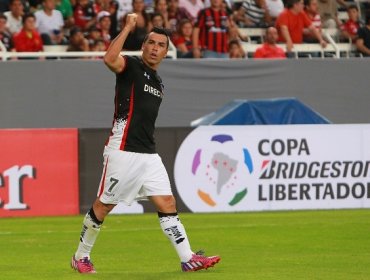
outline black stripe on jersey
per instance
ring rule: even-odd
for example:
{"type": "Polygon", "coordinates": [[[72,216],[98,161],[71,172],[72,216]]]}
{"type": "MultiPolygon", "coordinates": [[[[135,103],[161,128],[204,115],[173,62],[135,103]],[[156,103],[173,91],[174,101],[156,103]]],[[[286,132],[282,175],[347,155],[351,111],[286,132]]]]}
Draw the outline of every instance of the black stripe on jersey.
{"type": "Polygon", "coordinates": [[[134,85],[132,85],[130,97],[130,101],[129,108],[128,117],[126,125],[124,129],[124,132],[122,136],[123,138],[121,143],[120,150],[124,150],[125,148],[126,143],[128,134],[130,132],[128,132],[133,114],[134,106],[134,85]]]}

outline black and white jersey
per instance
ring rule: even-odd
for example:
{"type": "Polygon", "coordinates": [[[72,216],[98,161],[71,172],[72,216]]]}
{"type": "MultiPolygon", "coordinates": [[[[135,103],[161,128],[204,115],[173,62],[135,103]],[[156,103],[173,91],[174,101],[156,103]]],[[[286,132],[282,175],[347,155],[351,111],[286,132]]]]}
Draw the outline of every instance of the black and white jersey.
{"type": "Polygon", "coordinates": [[[110,148],[139,153],[156,153],[155,143],[153,134],[154,134],[155,123],[163,96],[163,85],[161,80],[156,71],[145,65],[141,58],[124,56],[125,62],[125,67],[121,73],[116,74],[115,99],[115,109],[112,130],[106,144],[110,148]]]}
{"type": "Polygon", "coordinates": [[[265,10],[259,7],[256,2],[255,0],[244,0],[242,4],[242,6],[244,10],[246,15],[253,23],[253,24],[257,26],[263,22],[265,14],[265,10]]]}

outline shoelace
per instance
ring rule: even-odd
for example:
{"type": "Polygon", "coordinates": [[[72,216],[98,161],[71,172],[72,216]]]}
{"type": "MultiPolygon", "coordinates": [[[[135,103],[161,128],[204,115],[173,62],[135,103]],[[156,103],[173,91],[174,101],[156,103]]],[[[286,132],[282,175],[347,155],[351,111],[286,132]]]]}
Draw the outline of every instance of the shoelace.
{"type": "Polygon", "coordinates": [[[201,249],[202,250],[197,251],[195,254],[195,255],[204,256],[205,255],[205,251],[201,249]]]}

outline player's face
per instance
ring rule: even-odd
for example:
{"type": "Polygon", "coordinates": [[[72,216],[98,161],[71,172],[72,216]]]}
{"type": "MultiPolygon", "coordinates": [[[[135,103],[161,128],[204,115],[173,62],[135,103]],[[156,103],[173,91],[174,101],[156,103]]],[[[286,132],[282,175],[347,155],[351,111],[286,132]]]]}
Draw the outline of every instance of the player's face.
{"type": "Polygon", "coordinates": [[[168,47],[167,37],[165,35],[154,33],[152,32],[148,37],[146,41],[143,43],[142,48],[143,53],[142,54],[142,58],[147,65],[154,69],[156,69],[163,58],[167,55],[168,47]]]}

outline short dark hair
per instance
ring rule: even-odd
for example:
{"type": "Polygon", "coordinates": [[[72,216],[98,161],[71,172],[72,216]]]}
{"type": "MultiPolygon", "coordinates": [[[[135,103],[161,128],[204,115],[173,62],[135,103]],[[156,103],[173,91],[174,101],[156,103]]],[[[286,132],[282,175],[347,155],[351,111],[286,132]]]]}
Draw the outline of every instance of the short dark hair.
{"type": "Polygon", "coordinates": [[[354,4],[352,4],[347,7],[347,11],[354,9],[358,11],[359,11],[358,8],[358,6],[354,4]]]}
{"type": "Polygon", "coordinates": [[[72,37],[76,35],[78,33],[83,31],[79,28],[80,27],[75,26],[71,28],[70,33],[70,37],[72,37]]]}
{"type": "Polygon", "coordinates": [[[294,5],[295,4],[300,2],[302,0],[288,0],[286,5],[288,9],[293,7],[294,5]]]}
{"type": "Polygon", "coordinates": [[[155,17],[160,16],[164,21],[164,16],[162,14],[158,12],[155,12],[151,14],[151,19],[152,21],[155,17]]]}
{"type": "Polygon", "coordinates": [[[27,19],[32,17],[33,18],[36,20],[36,18],[34,14],[32,13],[27,13],[23,15],[22,20],[22,24],[24,24],[27,19]]]}
{"type": "Polygon", "coordinates": [[[169,47],[169,39],[170,41],[169,37],[171,33],[171,31],[167,29],[158,27],[154,27],[145,37],[143,41],[144,44],[148,39],[150,34],[151,33],[155,33],[163,35],[165,35],[167,39],[167,50],[169,47]]]}
{"type": "Polygon", "coordinates": [[[19,1],[21,2],[23,6],[24,6],[23,2],[20,0],[9,0],[9,6],[13,4],[14,2],[19,1]]]}
{"type": "Polygon", "coordinates": [[[304,0],[304,6],[309,6],[313,0],[304,0]]]}

